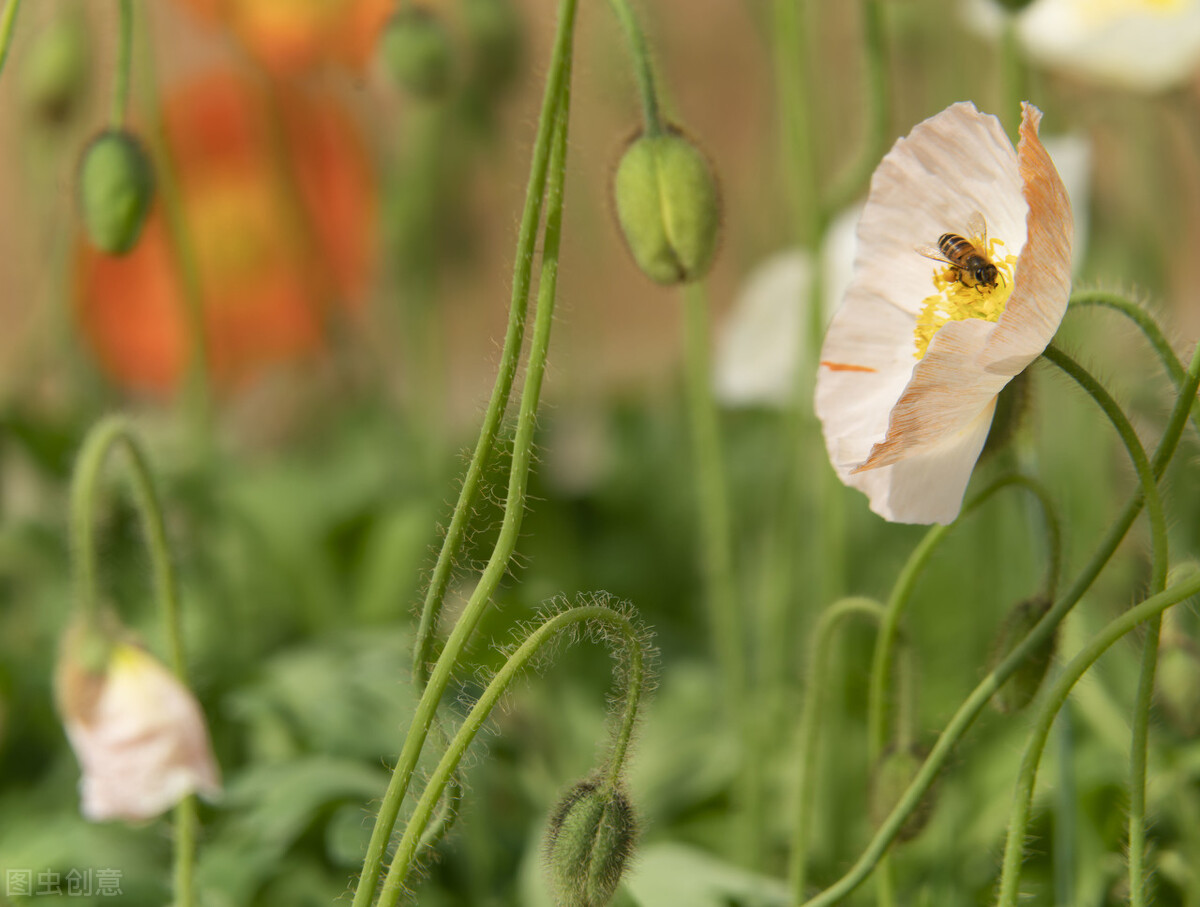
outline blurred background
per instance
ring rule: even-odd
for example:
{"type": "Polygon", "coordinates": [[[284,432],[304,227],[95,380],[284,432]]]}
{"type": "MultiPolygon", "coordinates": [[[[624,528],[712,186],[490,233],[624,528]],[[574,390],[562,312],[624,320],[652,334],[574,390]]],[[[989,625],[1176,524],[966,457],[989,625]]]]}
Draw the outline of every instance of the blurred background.
{"type": "MultiPolygon", "coordinates": [[[[0,868],[121,867],[129,905],[164,902],[170,851],[164,826],[87,825],[78,815],[77,767],[53,712],[52,664],[71,601],[65,528],[68,470],[84,432],[105,411],[132,412],[156,457],[184,588],[188,654],[228,787],[223,803],[205,808],[199,881],[203,905],[326,904],[348,889],[410,712],[411,621],[491,386],[507,315],[515,242],[556,10],[550,0],[468,0],[422,4],[444,19],[455,53],[450,91],[433,101],[410,96],[386,78],[375,42],[394,5],[383,0],[168,0],[137,4],[130,125],[169,172],[137,249],[119,260],[89,248],[76,215],[76,171],[83,148],[107,124],[116,42],[116,7],[100,0],[40,0],[23,4],[0,84],[0,846],[0,868]],[[198,452],[190,429],[188,293],[200,299],[210,354],[211,456],[198,452]]],[[[770,904],[784,870],[805,635],[823,604],[804,578],[819,575],[820,496],[803,494],[791,620],[780,643],[783,717],[765,736],[762,848],[745,854],[730,800],[745,740],[715,719],[718,696],[698,578],[691,460],[681,389],[682,299],[639,273],[616,229],[608,181],[639,121],[622,34],[604,3],[582,3],[578,28],[561,278],[531,502],[513,575],[503,586],[474,653],[485,672],[499,662],[492,648],[546,602],[601,590],[637,606],[661,650],[660,687],[641,733],[630,783],[647,832],[639,879],[619,904],[770,904]]],[[[1155,94],[1101,86],[1069,68],[1033,66],[1027,77],[1047,136],[1075,136],[1086,150],[1076,211],[1087,230],[1078,283],[1132,290],[1184,345],[1200,334],[1200,83],[1194,74],[1155,94]]],[[[707,286],[718,340],[747,278],[766,257],[795,246],[781,175],[769,3],[764,0],[641,0],[669,116],[702,145],[722,183],[723,240],[707,286]]],[[[607,655],[575,646],[512,697],[473,762],[464,814],[416,897],[423,906],[547,904],[537,849],[556,792],[588,772],[606,725],[607,655]]],[[[1046,554],[1024,502],[1002,499],[957,529],[921,583],[909,630],[920,658],[919,730],[930,740],[981,674],[1000,617],[1036,587],[1046,554]]],[[[1069,800],[1041,796],[1037,835],[1073,828],[1074,904],[1119,903],[1127,714],[1137,669],[1134,646],[1116,652],[1073,702],[1075,734],[1043,772],[1069,800]]],[[[1025,719],[982,718],[944,779],[931,827],[897,859],[902,888],[919,904],[989,904],[1025,719]]],[[[995,10],[948,0],[887,1],[889,142],[952,102],[967,99],[1006,118],[995,10]]],[[[1124,455],[1095,409],[1048,369],[1034,369],[1035,406],[1022,424],[1021,463],[1034,462],[1065,512],[1069,578],[1134,486],[1124,455]]],[[[765,540],[783,474],[826,475],[819,436],[798,464],[781,453],[787,418],[775,405],[723,409],[740,584],[753,634],[764,632],[752,602],[768,583],[765,540]]],[[[838,657],[813,853],[813,884],[834,881],[867,839],[862,721],[872,633],[855,627],[838,657]]],[[[1200,905],[1200,752],[1193,728],[1164,722],[1155,745],[1161,904],[1200,905]]],[[[862,134],[861,43],[857,4],[818,3],[807,72],[818,95],[819,168],[831,180],[862,134]]],[[[1068,315],[1063,342],[1098,370],[1152,441],[1172,402],[1154,356],[1116,315],[1068,315]]],[[[105,594],[154,650],[162,650],[135,513],[114,490],[102,525],[105,594]]],[[[923,529],[882,524],[851,491],[844,498],[848,591],[883,596],[923,529]]],[[[1141,532],[1062,634],[1065,653],[1139,596],[1145,575],[1141,532]]],[[[448,608],[465,601],[498,527],[506,463],[500,458],[448,608]]],[[[1199,525],[1194,477],[1172,475],[1174,550],[1194,551],[1199,525]]],[[[1029,856],[1027,878],[1048,893],[1059,867],[1042,850],[1029,856]]],[[[481,685],[465,671],[458,693],[469,700],[481,685]]],[[[14,904],[72,898],[62,887],[14,904]]]]}

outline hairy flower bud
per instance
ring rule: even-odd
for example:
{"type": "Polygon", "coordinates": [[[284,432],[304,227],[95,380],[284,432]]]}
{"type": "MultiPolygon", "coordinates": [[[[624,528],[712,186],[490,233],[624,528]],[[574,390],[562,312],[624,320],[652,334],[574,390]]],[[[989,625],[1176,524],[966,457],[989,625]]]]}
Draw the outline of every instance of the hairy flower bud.
{"type": "Polygon", "coordinates": [[[715,252],[720,219],[720,208],[717,183],[704,156],[693,143],[675,130],[660,134],[640,135],[626,149],[617,167],[613,188],[618,220],[630,252],[643,272],[659,283],[671,284],[696,280],[708,270],[715,252]]]}
{"type": "Polygon", "coordinates": [[[1167,717],[1180,733],[1188,737],[1193,737],[1200,733],[1200,654],[1189,640],[1180,639],[1164,643],[1158,662],[1156,679],[1158,696],[1167,717]]]}
{"type": "Polygon", "coordinates": [[[492,96],[498,94],[511,84],[520,67],[522,48],[521,25],[510,0],[466,0],[463,4],[464,25],[472,50],[472,80],[492,96]]]}
{"type": "MultiPolygon", "coordinates": [[[[872,774],[869,795],[869,809],[873,823],[877,826],[881,825],[899,801],[925,761],[926,753],[921,747],[914,745],[900,749],[890,747],[884,751],[872,774]]],[[[916,837],[923,829],[932,813],[935,800],[935,789],[931,788],[924,796],[902,826],[897,837],[897,841],[907,841],[916,837]]]]}
{"type": "Polygon", "coordinates": [[[150,209],[154,193],[154,179],[152,165],[140,142],[124,130],[109,130],[98,135],[85,149],[79,168],[78,181],[78,199],[82,218],[89,237],[96,247],[109,254],[122,254],[129,251],[136,242],[150,209]]]}
{"type": "Polygon", "coordinates": [[[574,785],[560,801],[551,819],[546,840],[547,859],[557,904],[561,907],[602,907],[611,901],[634,848],[637,833],[636,820],[627,797],[618,785],[606,780],[583,780],[574,785]]]}
{"type": "MultiPolygon", "coordinates": [[[[1004,715],[1017,711],[1029,704],[1037,694],[1047,672],[1055,650],[1057,633],[1053,633],[1028,655],[992,698],[993,706],[1004,715]]],[[[1037,596],[1019,603],[1011,610],[1002,623],[994,641],[988,669],[994,669],[1025,637],[1050,609],[1052,603],[1043,596],[1037,596]]]]}
{"type": "Polygon", "coordinates": [[[22,101],[35,116],[46,123],[60,123],[67,119],[82,94],[87,74],[87,44],[81,21],[75,15],[62,15],[51,22],[35,36],[23,57],[20,73],[20,90],[22,101]]]}
{"type": "Polygon", "coordinates": [[[429,10],[418,6],[408,6],[393,15],[380,36],[380,53],[390,75],[398,85],[417,96],[431,98],[441,96],[449,86],[452,68],[452,49],[450,37],[441,19],[429,10]]]}

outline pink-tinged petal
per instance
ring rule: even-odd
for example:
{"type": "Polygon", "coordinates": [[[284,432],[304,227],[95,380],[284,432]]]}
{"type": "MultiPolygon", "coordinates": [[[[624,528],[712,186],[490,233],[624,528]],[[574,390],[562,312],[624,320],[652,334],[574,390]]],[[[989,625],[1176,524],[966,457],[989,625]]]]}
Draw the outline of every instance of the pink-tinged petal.
{"type": "Polygon", "coordinates": [[[115,819],[140,822],[162,814],[192,792],[211,798],[220,794],[220,779],[201,708],[191,693],[159,662],[136,646],[120,642],[113,647],[106,669],[98,674],[79,664],[69,639],[59,669],[59,704],[67,734],[82,768],[81,790],[83,815],[94,822],[115,819]]]}

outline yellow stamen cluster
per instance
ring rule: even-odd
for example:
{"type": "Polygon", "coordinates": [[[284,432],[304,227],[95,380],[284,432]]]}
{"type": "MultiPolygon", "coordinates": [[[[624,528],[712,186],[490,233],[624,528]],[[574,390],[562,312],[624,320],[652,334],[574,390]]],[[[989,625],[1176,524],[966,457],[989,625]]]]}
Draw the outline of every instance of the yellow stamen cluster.
{"type": "Polygon", "coordinates": [[[979,318],[993,322],[998,321],[1013,290],[1013,272],[1018,258],[1014,255],[999,255],[996,251],[1005,244],[999,239],[990,239],[988,252],[990,260],[999,270],[996,286],[968,286],[960,280],[958,270],[949,266],[936,269],[933,274],[933,283],[937,293],[925,299],[914,332],[916,345],[915,358],[923,358],[934,335],[948,322],[979,318]]]}

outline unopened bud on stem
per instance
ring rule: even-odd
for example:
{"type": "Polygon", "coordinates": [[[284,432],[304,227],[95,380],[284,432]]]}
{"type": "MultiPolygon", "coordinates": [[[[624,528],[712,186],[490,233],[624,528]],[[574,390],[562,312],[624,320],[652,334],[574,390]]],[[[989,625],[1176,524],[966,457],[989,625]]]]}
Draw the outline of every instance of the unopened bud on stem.
{"type": "MultiPolygon", "coordinates": [[[[877,826],[881,825],[899,801],[924,763],[926,752],[920,747],[913,745],[899,748],[893,746],[884,751],[875,767],[871,779],[869,805],[872,821],[877,826]]],[[[930,788],[902,826],[897,836],[897,841],[908,841],[917,836],[923,829],[932,813],[935,800],[934,788],[930,788]]]]}
{"type": "MultiPolygon", "coordinates": [[[[1056,634],[1052,634],[1028,655],[991,699],[996,709],[1004,714],[1018,711],[1030,703],[1038,692],[1047,672],[1055,651],[1056,634]]],[[[1024,639],[1050,609],[1051,603],[1045,596],[1037,596],[1018,603],[1010,612],[1001,625],[994,641],[989,668],[993,669],[1024,639]]]]}
{"type": "Polygon", "coordinates": [[[692,142],[675,130],[640,135],[625,150],[615,174],[614,192],[618,221],[630,251],[641,270],[658,283],[672,284],[696,280],[707,272],[715,252],[720,220],[720,208],[717,183],[705,157],[692,142]]]}
{"type": "Polygon", "coordinates": [[[546,842],[547,861],[558,907],[603,907],[612,899],[634,848],[637,833],[636,820],[627,797],[616,783],[603,779],[581,781],[574,785],[560,801],[551,819],[546,842]]]}
{"type": "Polygon", "coordinates": [[[453,55],[450,37],[441,19],[425,8],[409,6],[394,14],[385,27],[380,38],[380,53],[389,74],[398,85],[415,95],[426,98],[438,97],[445,92],[450,82],[453,55]]]}
{"type": "Polygon", "coordinates": [[[109,130],[98,135],[85,149],[79,168],[78,197],[81,215],[90,240],[100,250],[113,255],[127,253],[136,242],[149,212],[154,197],[154,176],[151,162],[140,142],[125,130],[109,130]]]}

